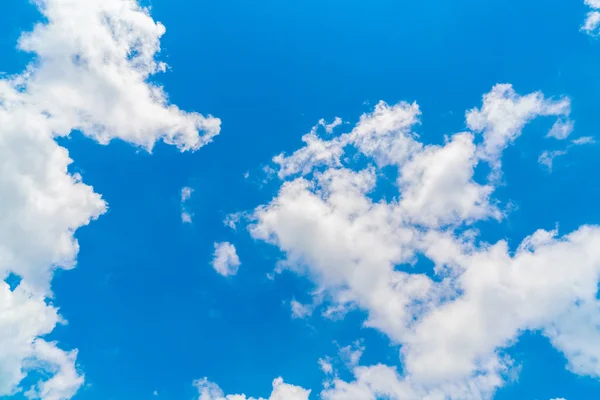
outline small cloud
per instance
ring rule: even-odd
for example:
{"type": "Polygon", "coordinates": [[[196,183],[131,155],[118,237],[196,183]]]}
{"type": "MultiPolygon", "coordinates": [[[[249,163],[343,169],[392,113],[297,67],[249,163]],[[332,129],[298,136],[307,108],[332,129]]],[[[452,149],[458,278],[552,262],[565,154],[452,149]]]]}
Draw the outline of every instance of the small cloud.
{"type": "Polygon", "coordinates": [[[547,167],[549,171],[552,171],[553,163],[554,159],[557,157],[562,156],[567,154],[567,150],[560,150],[558,151],[543,151],[541,155],[540,155],[538,159],[538,163],[547,167]]]}
{"type": "Polygon", "coordinates": [[[592,9],[588,12],[584,23],[580,30],[591,36],[597,36],[600,25],[600,1],[596,0],[585,0],[586,5],[592,9]]]}
{"type": "Polygon", "coordinates": [[[351,345],[346,346],[339,349],[339,353],[340,357],[349,369],[352,369],[357,366],[364,352],[365,347],[361,345],[360,341],[356,341],[351,345]]]}
{"type": "Polygon", "coordinates": [[[328,307],[322,312],[322,316],[327,319],[334,321],[342,320],[346,314],[350,311],[351,305],[345,303],[343,304],[336,304],[328,307]]]}
{"type": "Polygon", "coordinates": [[[324,127],[325,131],[330,134],[332,133],[335,128],[343,123],[342,119],[338,117],[335,117],[334,121],[328,125],[324,119],[319,119],[319,124],[324,127]]]}
{"type": "Polygon", "coordinates": [[[185,223],[191,223],[192,221],[192,215],[185,211],[182,211],[181,216],[182,222],[185,223]]]}
{"type": "Polygon", "coordinates": [[[595,139],[594,138],[590,136],[585,136],[587,137],[582,137],[574,140],[573,139],[572,144],[577,145],[594,144],[595,143],[595,139]]]}
{"type": "Polygon", "coordinates": [[[329,375],[333,373],[333,367],[328,356],[325,358],[320,358],[318,361],[320,368],[325,374],[329,375]]]}
{"type": "Polygon", "coordinates": [[[183,187],[181,191],[181,202],[183,203],[190,199],[193,189],[189,187],[183,187]]]}
{"type": "Polygon", "coordinates": [[[565,139],[573,132],[574,128],[574,122],[570,120],[566,119],[558,119],[554,124],[549,132],[548,131],[547,137],[552,137],[556,139],[561,140],[565,139]]]}
{"type": "Polygon", "coordinates": [[[241,264],[234,245],[228,242],[223,242],[219,243],[215,243],[214,246],[215,250],[212,265],[216,272],[225,277],[236,275],[239,267],[241,264]]]}
{"type": "Polygon", "coordinates": [[[186,204],[189,199],[190,199],[193,192],[193,189],[189,187],[183,187],[181,190],[181,219],[183,223],[191,223],[192,221],[192,215],[187,209],[186,204]]]}
{"type": "Polygon", "coordinates": [[[235,212],[237,213],[232,213],[227,215],[223,222],[225,226],[226,226],[236,231],[237,225],[246,215],[244,212],[235,212]]]}
{"type": "Polygon", "coordinates": [[[560,156],[566,155],[571,148],[575,146],[580,146],[590,144],[594,144],[595,142],[594,137],[587,136],[572,140],[571,143],[562,150],[550,151],[543,151],[541,155],[539,156],[538,161],[541,165],[543,165],[547,167],[549,171],[552,171],[553,163],[554,159],[560,156]]]}
{"type": "Polygon", "coordinates": [[[311,316],[314,308],[313,305],[308,305],[302,304],[295,300],[292,300],[291,303],[292,317],[296,319],[303,319],[307,317],[311,316]]]}
{"type": "Polygon", "coordinates": [[[159,396],[158,392],[155,390],[153,393],[154,396],[159,396]]]}

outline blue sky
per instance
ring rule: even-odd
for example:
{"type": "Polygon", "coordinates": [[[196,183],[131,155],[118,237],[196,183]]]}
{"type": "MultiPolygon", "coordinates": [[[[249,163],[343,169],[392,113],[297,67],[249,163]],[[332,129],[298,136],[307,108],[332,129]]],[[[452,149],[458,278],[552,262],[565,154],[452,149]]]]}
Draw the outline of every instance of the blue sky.
{"type": "Polygon", "coordinates": [[[600,276],[597,143],[600,51],[591,1],[390,1],[145,1],[149,15],[133,0],[43,1],[45,17],[27,0],[4,3],[0,18],[0,47],[4,87],[0,87],[0,147],[3,157],[0,191],[13,194],[1,200],[0,271],[9,283],[17,275],[23,280],[4,294],[0,333],[0,394],[17,399],[183,399],[220,400],[229,394],[289,400],[314,399],[465,399],[592,399],[600,397],[599,312],[595,295],[600,276]],[[301,138],[315,126],[319,142],[344,153],[315,156],[301,138]],[[390,282],[419,275],[416,293],[390,282]],[[20,43],[16,42],[38,22],[48,26],[20,43]],[[504,257],[489,249],[502,239],[508,244],[504,257]],[[343,122],[329,133],[317,121],[333,122],[338,116],[343,122]],[[551,231],[559,232],[530,239],[530,247],[519,245],[538,230],[551,231]],[[73,161],[66,172],[58,155],[64,148],[73,161]],[[566,138],[547,137],[553,126],[564,129],[566,138]],[[169,97],[153,96],[145,89],[161,86],[169,97]],[[404,155],[385,138],[414,148],[404,155]],[[445,237],[461,252],[459,257],[441,245],[445,237]],[[234,230],[223,222],[231,215],[241,216],[234,230]],[[411,299],[405,309],[389,308],[405,297],[411,299]],[[346,312],[328,318],[325,311],[338,307],[346,312]],[[374,211],[378,204],[390,214],[380,219],[374,211]],[[544,152],[553,157],[551,168],[540,157],[544,152]],[[163,73],[153,59],[169,64],[163,73]],[[294,317],[292,303],[305,313],[294,317]],[[365,121],[378,125],[371,135],[365,121]],[[286,384],[272,389],[277,376],[286,384]],[[388,103],[377,115],[379,100],[388,103]],[[32,75],[20,75],[29,64],[32,75]]]}

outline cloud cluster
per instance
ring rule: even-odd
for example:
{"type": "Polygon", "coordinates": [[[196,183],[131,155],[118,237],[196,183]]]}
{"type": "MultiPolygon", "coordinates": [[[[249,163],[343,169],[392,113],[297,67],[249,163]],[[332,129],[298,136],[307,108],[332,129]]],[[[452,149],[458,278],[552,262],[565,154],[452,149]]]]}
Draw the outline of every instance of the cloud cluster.
{"type": "MultiPolygon", "coordinates": [[[[503,149],[514,144],[527,123],[542,116],[556,120],[548,135],[562,139],[572,133],[569,98],[547,98],[539,92],[519,96],[510,85],[497,85],[483,97],[482,106],[466,112],[467,131],[448,136],[443,144],[423,144],[413,132],[421,114],[417,103],[378,104],[373,112],[363,115],[352,131],[324,140],[314,130],[303,138],[305,146],[290,155],[281,154],[274,158],[283,185],[271,203],[257,207],[251,217],[250,232],[254,238],[276,245],[286,256],[280,266],[312,278],[320,297],[314,305],[325,303],[323,313],[357,306],[369,314],[365,324],[384,333],[401,348],[402,373],[387,365],[353,366],[354,381],[347,382],[334,375],[326,384],[321,398],[332,400],[389,399],[489,399],[513,372],[514,364],[504,351],[526,330],[542,332],[567,359],[570,370],[581,375],[600,376],[600,336],[596,328],[600,322],[600,304],[596,298],[600,276],[600,227],[584,226],[562,237],[556,229],[534,231],[513,251],[505,240],[487,244],[475,229],[477,221],[506,219],[506,212],[493,197],[501,173],[503,149]],[[373,199],[383,166],[397,170],[396,195],[392,200],[373,199]],[[434,270],[427,274],[413,271],[414,265],[421,256],[433,262],[434,270]],[[475,179],[475,168],[486,163],[493,171],[482,181],[475,179]],[[358,168],[351,163],[359,157],[370,160],[367,167],[358,168]]],[[[296,303],[296,315],[304,312],[296,303]]]]}
{"type": "Polygon", "coordinates": [[[19,39],[18,49],[32,53],[33,61],[22,74],[0,79],[0,198],[0,276],[5,280],[11,273],[22,278],[16,289],[4,281],[0,281],[0,397],[24,390],[27,397],[54,400],[71,398],[83,384],[83,376],[76,368],[77,350],[67,352],[41,338],[63,322],[52,302],[51,281],[56,268],[74,268],[79,247],[74,235],[77,229],[102,215],[108,209],[105,201],[76,174],[71,174],[68,169],[72,161],[66,149],[58,145],[55,138],[77,131],[103,144],[117,138],[150,150],[158,139],[177,146],[182,150],[197,149],[210,141],[219,132],[220,120],[186,112],[169,103],[163,88],[147,81],[153,74],[165,70],[165,65],[155,60],[164,27],[152,19],[147,10],[139,6],[135,0],[36,0],[36,4],[44,19],[19,39]],[[31,370],[43,370],[45,378],[29,389],[18,385],[31,370]]]}
{"type": "Polygon", "coordinates": [[[261,397],[261,398],[248,397],[243,394],[225,395],[218,385],[207,380],[207,377],[194,382],[194,386],[198,389],[199,395],[198,400],[308,400],[311,391],[302,388],[284,383],[283,378],[278,378],[273,381],[273,390],[270,396],[266,399],[261,397]]]}

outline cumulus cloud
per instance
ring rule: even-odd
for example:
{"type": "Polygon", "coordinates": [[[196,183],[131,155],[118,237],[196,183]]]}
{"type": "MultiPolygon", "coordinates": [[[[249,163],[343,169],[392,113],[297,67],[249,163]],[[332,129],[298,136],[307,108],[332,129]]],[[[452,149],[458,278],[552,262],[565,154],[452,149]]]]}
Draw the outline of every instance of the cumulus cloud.
{"type": "Polygon", "coordinates": [[[165,27],[151,18],[147,10],[139,6],[136,0],[91,0],[83,2],[78,0],[37,0],[37,4],[47,21],[36,25],[32,32],[24,34],[19,41],[19,49],[36,54],[36,63],[20,80],[27,92],[23,99],[31,107],[47,116],[56,134],[67,134],[75,128],[103,143],[118,138],[151,149],[157,140],[175,144],[183,149],[196,149],[209,142],[219,131],[220,123],[218,119],[180,110],[177,106],[168,103],[167,95],[162,88],[146,81],[151,75],[165,71],[167,66],[154,58],[160,49],[160,38],[165,32],[165,27]]]}
{"type": "Polygon", "coordinates": [[[248,397],[244,394],[225,395],[218,385],[207,380],[207,377],[194,382],[194,386],[198,389],[199,395],[198,400],[308,400],[310,394],[310,390],[284,383],[283,378],[278,378],[273,381],[273,390],[271,394],[267,399],[260,397],[261,398],[248,397]]]}
{"type": "Polygon", "coordinates": [[[341,167],[341,159],[345,146],[355,146],[366,155],[374,158],[380,166],[384,166],[401,162],[421,144],[415,140],[414,136],[411,132],[411,128],[419,122],[420,110],[416,103],[410,104],[402,102],[391,107],[383,101],[377,104],[373,113],[362,115],[360,121],[352,131],[329,140],[324,140],[318,137],[316,127],[312,128],[311,132],[303,136],[302,140],[306,145],[290,155],[280,154],[273,158],[273,162],[279,166],[278,176],[283,179],[298,174],[307,175],[319,166],[334,167],[341,167]]]}
{"type": "Polygon", "coordinates": [[[337,400],[385,398],[396,399],[489,399],[512,375],[515,366],[505,352],[525,330],[541,332],[567,357],[570,371],[583,375],[600,376],[598,365],[600,342],[596,329],[600,315],[596,298],[600,276],[600,227],[584,226],[562,237],[557,230],[539,230],[524,239],[516,251],[511,251],[506,240],[487,244],[471,226],[482,220],[506,218],[506,213],[492,197],[499,179],[493,173],[482,181],[475,179],[474,169],[484,163],[500,174],[502,151],[516,142],[527,123],[538,117],[550,117],[561,127],[569,121],[570,102],[569,98],[548,98],[539,92],[520,95],[509,85],[497,85],[483,97],[483,105],[466,112],[468,131],[449,135],[443,145],[422,144],[412,129],[419,123],[420,110],[415,103],[378,104],[373,112],[363,115],[352,131],[325,140],[315,134],[295,153],[275,157],[283,183],[274,200],[255,209],[249,229],[252,237],[275,245],[287,255],[280,266],[311,278],[332,309],[362,308],[368,315],[364,325],[380,330],[401,347],[402,374],[385,365],[366,366],[352,365],[354,380],[348,383],[335,377],[327,383],[322,398],[337,400]],[[391,200],[372,199],[383,166],[397,169],[397,196],[391,200]],[[348,147],[371,160],[371,165],[358,170],[345,155],[348,147]],[[428,258],[435,267],[431,275],[410,270],[420,255],[428,258]]]}
{"type": "Polygon", "coordinates": [[[158,139],[177,146],[183,150],[196,149],[209,142],[219,132],[220,120],[184,111],[171,104],[161,86],[147,82],[152,75],[165,70],[165,65],[154,58],[160,49],[159,40],[166,30],[133,0],[39,0],[35,2],[44,20],[20,37],[19,50],[31,53],[34,59],[24,73],[0,79],[0,179],[2,223],[0,227],[0,275],[3,280],[11,274],[21,277],[21,283],[13,290],[4,282],[0,282],[0,335],[3,349],[0,353],[0,397],[22,391],[31,399],[59,400],[71,398],[83,384],[83,375],[76,367],[77,351],[62,351],[55,342],[46,342],[41,338],[63,322],[52,303],[51,280],[56,268],[74,268],[79,246],[74,236],[75,231],[104,213],[108,207],[100,195],[82,181],[82,177],[68,172],[71,161],[67,150],[56,143],[55,137],[69,135],[74,129],[103,144],[117,138],[150,150],[158,139]],[[29,389],[18,386],[31,370],[42,371],[45,378],[29,389]]]}
{"type": "Polygon", "coordinates": [[[229,276],[236,275],[239,267],[241,264],[234,245],[228,242],[223,242],[219,243],[215,243],[214,246],[215,249],[213,257],[212,265],[216,272],[225,277],[229,276]]]}

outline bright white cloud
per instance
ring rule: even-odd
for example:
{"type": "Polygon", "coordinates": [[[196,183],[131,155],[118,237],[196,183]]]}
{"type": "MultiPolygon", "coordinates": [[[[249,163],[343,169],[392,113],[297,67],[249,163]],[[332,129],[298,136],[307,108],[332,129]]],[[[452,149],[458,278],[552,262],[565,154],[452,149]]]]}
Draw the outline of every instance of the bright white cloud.
{"type": "Polygon", "coordinates": [[[473,135],[469,133],[455,134],[444,146],[426,146],[401,167],[399,182],[401,197],[400,205],[403,211],[413,223],[428,226],[436,226],[467,221],[479,220],[491,217],[501,218],[501,213],[494,205],[490,204],[490,196],[494,188],[489,184],[481,185],[473,181],[474,170],[479,161],[476,154],[476,148],[473,135]]]}
{"type": "Polygon", "coordinates": [[[241,264],[234,245],[228,242],[223,242],[219,243],[215,243],[214,246],[215,249],[213,257],[212,265],[216,272],[225,277],[229,276],[236,275],[239,267],[241,264]]]}
{"type": "Polygon", "coordinates": [[[548,99],[540,92],[521,96],[509,85],[498,85],[483,97],[483,105],[466,112],[467,125],[473,132],[484,134],[480,142],[471,131],[451,135],[443,145],[424,145],[412,131],[420,115],[417,104],[402,103],[392,106],[380,102],[372,113],[363,115],[351,132],[325,140],[313,135],[304,148],[275,160],[284,181],[274,201],[256,208],[249,230],[253,237],[278,246],[287,256],[280,266],[311,277],[332,309],[362,308],[369,314],[365,324],[386,333],[393,342],[402,345],[403,375],[386,366],[353,366],[355,381],[347,383],[336,378],[328,382],[322,398],[337,400],[386,398],[395,399],[488,399],[511,375],[514,363],[503,353],[525,330],[542,331],[567,358],[572,372],[600,377],[598,366],[600,339],[595,331],[600,314],[595,298],[600,277],[600,227],[583,227],[562,237],[555,231],[539,230],[523,241],[516,252],[510,252],[506,241],[487,244],[468,226],[485,219],[506,217],[499,204],[491,198],[498,181],[493,173],[485,183],[474,179],[475,166],[486,162],[499,174],[502,151],[517,140],[526,124],[538,117],[550,116],[566,125],[570,111],[570,99],[548,99]],[[397,198],[391,201],[371,199],[380,166],[392,166],[398,169],[397,198]],[[350,146],[371,159],[375,165],[356,171],[348,165],[343,155],[350,146]],[[418,254],[434,262],[436,279],[410,271],[418,254]],[[319,149],[335,149],[316,157],[315,142],[319,149]]]}
{"type": "Polygon", "coordinates": [[[284,383],[283,378],[278,378],[273,381],[273,390],[271,394],[267,399],[260,397],[261,398],[248,397],[243,394],[225,395],[218,385],[207,380],[207,377],[194,382],[194,386],[198,389],[199,395],[198,400],[308,400],[310,394],[310,390],[306,390],[300,387],[291,385],[284,383]]]}
{"type": "Polygon", "coordinates": [[[600,0],[585,0],[585,4],[592,10],[588,12],[585,21],[582,27],[581,26],[582,31],[592,36],[597,35],[600,24],[600,0]]]}
{"type": "Polygon", "coordinates": [[[56,347],[56,343],[49,343],[41,339],[37,339],[33,344],[34,352],[34,359],[33,364],[38,367],[53,374],[51,378],[45,381],[41,381],[24,394],[30,399],[59,400],[69,399],[73,397],[84,382],[84,377],[77,371],[76,366],[77,350],[66,353],[56,347]]]}
{"type": "Polygon", "coordinates": [[[139,6],[136,0],[38,0],[37,3],[47,21],[37,25],[31,33],[24,34],[18,44],[21,49],[35,54],[37,58],[36,66],[31,68],[28,74],[21,77],[22,83],[28,89],[24,99],[30,107],[47,115],[55,134],[67,134],[75,128],[103,143],[118,138],[151,149],[155,142],[161,139],[185,149],[196,149],[209,142],[219,132],[220,120],[186,112],[169,103],[163,88],[146,82],[150,76],[166,69],[165,64],[156,61],[155,56],[160,50],[160,38],[165,32],[165,27],[151,18],[147,10],[139,6]]]}
{"type": "Polygon", "coordinates": [[[31,399],[60,400],[71,398],[83,384],[83,376],[76,368],[76,350],[67,352],[40,338],[49,333],[62,321],[57,310],[48,300],[52,298],[51,281],[55,268],[74,268],[79,246],[74,236],[75,231],[105,213],[107,206],[100,196],[77,175],[69,174],[68,168],[72,161],[66,149],[58,145],[54,139],[77,130],[102,143],[118,138],[150,150],[158,139],[176,145],[183,150],[200,148],[219,132],[220,120],[183,111],[171,104],[162,88],[147,82],[150,76],[165,69],[165,65],[155,60],[164,28],[133,0],[37,0],[36,4],[45,18],[31,32],[22,34],[18,48],[33,54],[34,60],[24,73],[0,80],[0,188],[3,194],[0,199],[0,276],[3,280],[11,273],[23,278],[13,292],[4,282],[0,282],[0,348],[0,397],[22,391],[31,399]],[[29,389],[18,386],[28,372],[42,370],[45,378],[29,389]]]}
{"type": "Polygon", "coordinates": [[[412,127],[419,122],[420,111],[416,103],[410,104],[402,102],[391,107],[383,101],[377,104],[373,113],[363,115],[358,123],[352,131],[329,140],[324,140],[318,137],[317,130],[318,125],[312,128],[311,132],[303,136],[302,140],[306,145],[289,156],[281,153],[272,160],[279,166],[278,176],[283,179],[298,174],[307,175],[317,166],[335,167],[341,166],[341,158],[344,153],[344,147],[351,145],[356,146],[361,152],[375,159],[380,166],[397,164],[406,160],[406,158],[422,145],[415,140],[415,136],[411,132],[412,127]]]}
{"type": "Polygon", "coordinates": [[[503,150],[520,136],[525,125],[535,118],[542,116],[552,116],[561,117],[551,130],[549,135],[555,136],[560,134],[566,137],[572,129],[572,123],[566,119],[570,113],[570,102],[569,98],[555,99],[546,99],[540,91],[523,96],[518,95],[510,84],[495,85],[492,91],[484,96],[482,107],[469,110],[466,114],[467,126],[474,132],[483,132],[484,144],[481,149],[483,158],[491,162],[498,163],[503,150]]]}

